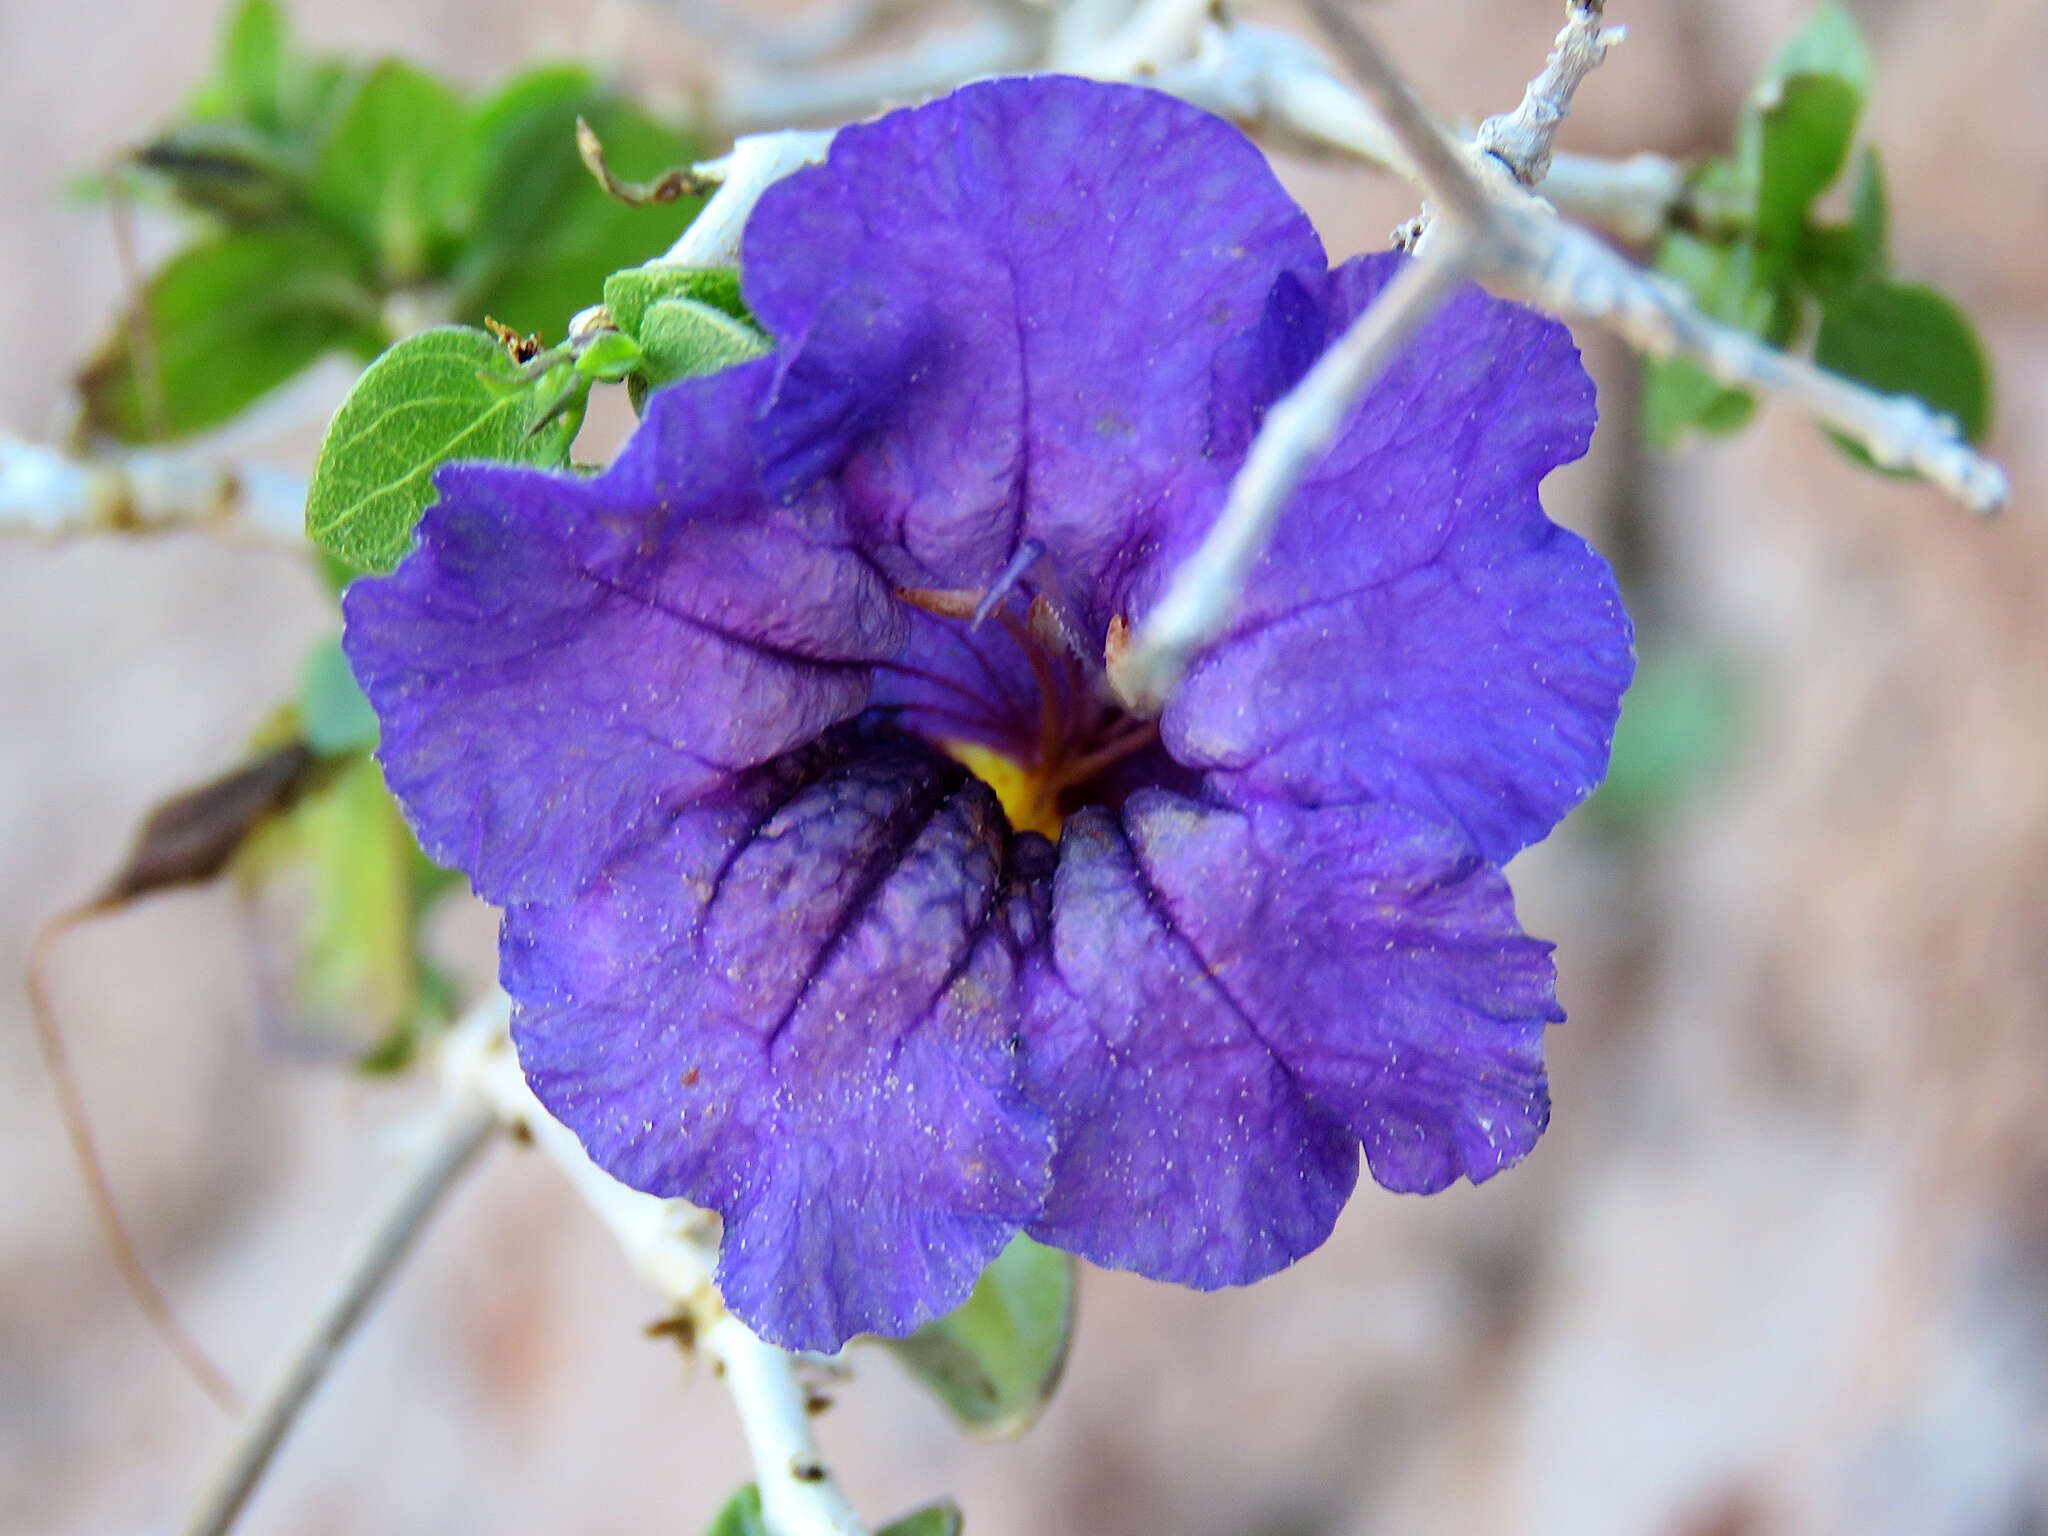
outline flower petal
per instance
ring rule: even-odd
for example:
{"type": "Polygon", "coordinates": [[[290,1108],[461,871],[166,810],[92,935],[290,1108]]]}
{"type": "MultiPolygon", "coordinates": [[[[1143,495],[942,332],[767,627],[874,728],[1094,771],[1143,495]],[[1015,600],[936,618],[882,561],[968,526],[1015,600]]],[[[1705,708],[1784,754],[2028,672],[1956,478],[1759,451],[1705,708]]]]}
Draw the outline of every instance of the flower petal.
{"type": "Polygon", "coordinates": [[[1481,1181],[1527,1154],[1548,1120],[1541,1034],[1558,1017],[1547,946],[1520,934],[1504,879],[1451,830],[1391,807],[1222,809],[1150,790],[1127,801],[1119,819],[1095,810],[1069,820],[1061,845],[1053,908],[1053,976],[1040,984],[1027,1031],[1027,1072],[1059,1131],[1053,1195],[1032,1234],[1101,1263],[1206,1288],[1258,1279],[1321,1243],[1355,1182],[1359,1142],[1376,1181],[1393,1190],[1431,1192],[1462,1176],[1481,1181]]]}
{"type": "Polygon", "coordinates": [[[762,429],[772,485],[787,488],[838,468],[854,522],[869,549],[896,547],[937,586],[985,586],[1027,539],[1042,543],[1096,631],[1105,627],[1131,563],[1193,513],[1211,517],[1230,467],[1207,461],[1209,381],[1219,347],[1261,317],[1278,274],[1292,267],[1321,282],[1325,263],[1316,235],[1255,148],[1231,125],[1156,92],[1057,76],[973,84],[927,106],[839,131],[826,164],[797,172],[765,193],[744,236],[747,302],[783,347],[784,367],[762,429]]]}
{"type": "Polygon", "coordinates": [[[747,429],[769,375],[756,364],[663,391],[614,469],[593,480],[506,467],[462,466],[443,471],[415,551],[388,577],[357,581],[345,596],[345,650],[382,723],[381,763],[428,853],[467,872],[492,901],[563,899],[601,866],[613,850],[663,821],[673,807],[859,711],[868,697],[868,662],[894,652],[902,622],[887,586],[813,508],[768,509],[757,486],[747,429]]]}
{"type": "MultiPolygon", "coordinates": [[[[1237,803],[1276,798],[1309,805],[1384,800],[1463,827],[1483,854],[1498,863],[1542,836],[1600,781],[1633,661],[1632,629],[1607,564],[1579,538],[1549,522],[1537,493],[1544,474],[1584,452],[1594,421],[1592,387],[1562,326],[1471,289],[1453,299],[1366,399],[1331,455],[1297,495],[1253,581],[1237,626],[1194,669],[1166,706],[1162,739],[1184,765],[1210,771],[1216,792],[1237,803]]],[[[1389,256],[1351,262],[1335,276],[1339,298],[1332,335],[1363,307],[1404,258],[1389,256]]]]}
{"type": "MultiPolygon", "coordinates": [[[[630,1186],[714,1208],[726,1222],[719,1280],[727,1304],[763,1337],[789,1348],[834,1350],[857,1332],[903,1333],[963,1300],[981,1270],[1043,1203],[1051,1148],[1049,1125],[1016,1086],[1017,965],[1044,925],[993,795],[948,760],[903,738],[845,728],[680,813],[666,830],[616,859],[570,904],[508,910],[501,959],[521,1061],[540,1100],[577,1133],[599,1165],[630,1186]]],[[[1050,851],[1027,838],[1021,858],[1043,862],[1050,851]]]]}

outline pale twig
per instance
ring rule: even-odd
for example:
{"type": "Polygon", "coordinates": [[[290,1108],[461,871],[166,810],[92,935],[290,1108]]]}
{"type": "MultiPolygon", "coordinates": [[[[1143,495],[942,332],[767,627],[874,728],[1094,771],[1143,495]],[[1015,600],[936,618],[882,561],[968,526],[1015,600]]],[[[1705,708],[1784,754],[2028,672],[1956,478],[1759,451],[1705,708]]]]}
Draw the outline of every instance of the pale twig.
{"type": "Polygon", "coordinates": [[[1549,171],[1537,190],[1558,210],[1632,244],[1643,245],[1654,241],[1667,228],[1684,195],[1688,176],[1684,168],[1666,157],[1646,152],[1619,160],[1559,152],[1552,155],[1549,171]]]}
{"type": "Polygon", "coordinates": [[[826,0],[772,27],[756,21],[743,10],[712,0],[671,0],[667,8],[688,31],[741,53],[758,66],[785,69],[835,55],[900,17],[913,15],[926,8],[923,0],[826,0]]]}
{"type": "Polygon", "coordinates": [[[102,459],[84,459],[0,433],[0,533],[23,532],[51,539],[108,534],[149,534],[193,530],[304,549],[304,479],[259,465],[226,465],[168,451],[145,451],[102,459]]]}
{"type": "MultiPolygon", "coordinates": [[[[1388,112],[1389,123],[1425,174],[1440,205],[1454,206],[1481,243],[1471,266],[1485,285],[1559,316],[1601,324],[1651,356],[1682,356],[1728,387],[1766,390],[1858,442],[1880,466],[1912,469],[1980,514],[2002,507],[2009,489],[2003,470],[1968,447],[1949,420],[1912,397],[1880,395],[1767,346],[1752,336],[1704,316],[1675,284],[1640,269],[1589,233],[1562,220],[1551,206],[1526,191],[1497,157],[1434,156],[1442,140],[1423,122],[1388,112]]],[[[1392,69],[1364,28],[1330,0],[1304,0],[1335,47],[1371,91],[1392,69]]]]}
{"type": "Polygon", "coordinates": [[[1624,30],[1604,27],[1604,0],[1569,0],[1567,23],[1558,34],[1544,69],[1529,84],[1516,110],[1487,119],[1474,137],[1477,148],[1502,160],[1524,186],[1536,186],[1549,174],[1556,132],[1568,115],[1577,89],[1589,73],[1603,62],[1609,48],[1623,39],[1624,30]]]}
{"type": "Polygon", "coordinates": [[[1703,315],[1678,285],[1640,269],[1593,236],[1539,207],[1521,212],[1519,238],[1509,262],[1484,275],[1490,287],[1555,315],[1597,323],[1652,357],[1684,357],[1726,387],[1760,391],[1773,396],[1860,445],[1881,468],[1911,470],[1981,515],[2000,511],[2010,492],[2005,471],[1963,441],[1954,423],[1915,397],[1874,392],[1703,315]]]}
{"type": "MultiPolygon", "coordinates": [[[[1675,284],[1639,269],[1524,187],[1506,158],[1451,142],[1418,103],[1362,25],[1329,0],[1304,0],[1328,38],[1362,85],[1406,160],[1425,183],[1438,215],[1417,247],[1419,261],[1386,289],[1334,350],[1356,349],[1347,363],[1317,367],[1269,412],[1233,485],[1222,514],[1133,638],[1112,634],[1111,683],[1121,700],[1141,713],[1154,714],[1200,649],[1228,631],[1248,578],[1291,494],[1397,343],[1442,296],[1438,286],[1461,274],[1557,315],[1601,324],[1652,356],[1684,356],[1726,386],[1769,391],[1858,442],[1882,466],[1910,468],[1978,511],[1994,511],[2008,494],[2004,473],[1964,444],[1953,424],[1918,400],[1868,391],[1703,316],[1675,284]]],[[[1552,57],[1528,134],[1507,134],[1522,154],[1542,155],[1542,123],[1560,121],[1585,70],[1552,57]]]]}
{"type": "Polygon", "coordinates": [[[704,267],[737,265],[744,228],[757,200],[769,185],[803,165],[823,160],[833,137],[832,131],[789,131],[751,135],[738,139],[727,155],[692,169],[720,185],[661,261],[669,264],[704,267]]]}
{"type": "Polygon", "coordinates": [[[721,126],[739,130],[802,122],[838,121],[865,115],[881,105],[913,103],[977,77],[1027,67],[1040,47],[1040,30],[1006,15],[989,14],[955,28],[936,31],[901,50],[801,72],[783,72],[732,80],[715,87],[710,98],[710,114],[721,126]]]}
{"type": "Polygon", "coordinates": [[[1273,406],[1232,484],[1222,513],[1196,552],[1179,566],[1167,591],[1128,648],[1111,647],[1107,668],[1110,687],[1128,710],[1154,718],[1193,657],[1227,629],[1249,576],[1300,481],[1329,448],[1352,405],[1395,358],[1404,342],[1427,320],[1465,277],[1462,246],[1445,240],[1400,270],[1396,277],[1297,386],[1273,406]]]}
{"type": "Polygon", "coordinates": [[[506,1125],[520,1127],[567,1176],[584,1202],[604,1222],[641,1278],[689,1322],[685,1334],[719,1368],[735,1404],[752,1455],[766,1526],[773,1536],[863,1536],[864,1528],[831,1474],[814,1436],[806,1391],[793,1357],[759,1339],[722,1306],[714,1281],[720,1227],[716,1217],[679,1200],[663,1200],[624,1187],[590,1161],[574,1134],[545,1111],[529,1089],[509,1042],[509,1003],[501,992],[475,1010],[447,1039],[443,1064],[456,1097],[482,1097],[506,1125]]]}
{"type": "Polygon", "coordinates": [[[230,1529],[285,1436],[345,1342],[404,1257],[441,1200],[499,1127],[491,1110],[471,1102],[454,1105],[427,1154],[408,1179],[397,1201],[354,1255],[285,1366],[250,1417],[182,1529],[184,1536],[222,1536],[230,1529]]]}

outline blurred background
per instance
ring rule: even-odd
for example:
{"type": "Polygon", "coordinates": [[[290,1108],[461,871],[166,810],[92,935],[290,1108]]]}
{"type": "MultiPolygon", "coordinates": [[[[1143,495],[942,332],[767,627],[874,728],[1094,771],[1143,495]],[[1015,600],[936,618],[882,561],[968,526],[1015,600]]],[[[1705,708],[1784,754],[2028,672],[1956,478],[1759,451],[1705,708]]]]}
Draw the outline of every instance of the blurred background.
{"type": "MultiPolygon", "coordinates": [[[[1513,868],[1527,927],[1556,941],[1569,1023],[1552,1035],[1554,1126],[1526,1167],[1487,1186],[1414,1201],[1364,1186],[1324,1250],[1256,1289],[1206,1296],[1089,1272],[1067,1383],[1021,1443],[972,1444],[880,1352],[860,1352],[821,1433],[858,1505],[877,1519],[951,1492],[976,1536],[1366,1536],[1370,1533],[2048,1534],[2048,524],[2048,9],[2035,0],[1856,0],[1878,58],[1869,129],[1892,177],[1895,267],[1955,295],[1987,340],[2001,386],[1992,448],[2014,475],[2010,514],[1982,526],[1929,490],[1860,473],[1782,406],[1735,440],[1653,458],[1635,446],[1635,363],[1586,334],[1606,418],[1591,460],[1553,478],[1547,499],[1623,568],[1644,633],[1651,767],[1513,868]]],[[[35,926],[100,883],[152,802],[232,763],[333,618],[315,573],[289,555],[190,537],[0,548],[0,1527],[23,1536],[172,1530],[230,1427],[142,1325],[95,1232],[28,1026],[21,980],[35,926]]],[[[641,1337],[659,1308],[547,1162],[500,1148],[459,1192],[315,1402],[244,1521],[248,1533],[696,1532],[747,1473],[729,1402],[668,1345],[641,1337]]],[[[246,1388],[263,1379],[392,1182],[418,1097],[284,1052],[257,1004],[241,919],[226,891],[161,896],[68,938],[51,973],[100,1144],[145,1254],[191,1326],[246,1388]]],[[[211,69],[221,0],[0,0],[0,335],[0,430],[47,440],[60,430],[72,372],[125,293],[107,210],[65,198],[67,183],[150,135],[211,69]]],[[[293,20],[317,49],[406,56],[479,88],[544,57],[584,58],[670,112],[686,111],[727,55],[658,6],[611,0],[295,0],[293,20]]],[[[1747,83],[1805,12],[1798,0],[1615,0],[1631,38],[1585,88],[1561,143],[1594,153],[1721,151],[1747,83]]],[[[1561,20],[1558,0],[1383,0],[1374,14],[1396,58],[1440,111],[1472,120],[1512,104],[1561,20]]],[[[1368,171],[1281,161],[1336,256],[1381,246],[1412,198],[1368,171]]],[[[333,363],[236,430],[233,450],[303,471],[351,371],[333,363]]],[[[489,916],[472,910],[446,924],[455,952],[488,956],[489,916]]],[[[169,225],[142,220],[144,263],[171,247],[169,225]]]]}

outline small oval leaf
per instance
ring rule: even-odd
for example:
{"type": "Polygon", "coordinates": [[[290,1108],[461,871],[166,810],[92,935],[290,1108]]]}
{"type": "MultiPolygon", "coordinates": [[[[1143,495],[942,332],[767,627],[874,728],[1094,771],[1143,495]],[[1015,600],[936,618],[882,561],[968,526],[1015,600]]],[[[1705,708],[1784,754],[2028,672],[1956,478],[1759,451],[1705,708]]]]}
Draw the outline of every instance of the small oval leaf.
{"type": "Polygon", "coordinates": [[[765,355],[771,349],[767,339],[751,326],[710,305],[690,299],[670,298],[657,301],[646,312],[639,330],[640,358],[638,371],[649,386],[657,387],[677,380],[717,372],[729,366],[765,355]]]}
{"type": "Polygon", "coordinates": [[[1966,439],[1978,443],[1989,429],[1992,408],[1990,369],[1982,348],[1967,318],[1945,296],[1923,285],[1867,281],[1826,304],[1814,347],[1818,365],[1884,393],[1912,395],[1955,421],[1966,439]]]}
{"type": "Polygon", "coordinates": [[[443,326],[405,339],[380,356],[358,380],[329,427],[318,455],[307,503],[307,534],[318,547],[363,568],[387,572],[408,552],[417,521],[433,498],[432,473],[441,464],[463,458],[535,464],[563,463],[567,447],[560,434],[533,432],[546,410],[534,391],[521,385],[517,366],[486,332],[443,326]]]}
{"type": "Polygon", "coordinates": [[[886,1341],[901,1360],[955,1415],[970,1432],[990,1439],[1019,1435],[1035,1421],[1055,1390],[1066,1360],[1073,1325],[1075,1297],[1074,1263],[1070,1256],[1019,1235],[986,1270],[965,1304],[904,1339],[886,1341]]]}

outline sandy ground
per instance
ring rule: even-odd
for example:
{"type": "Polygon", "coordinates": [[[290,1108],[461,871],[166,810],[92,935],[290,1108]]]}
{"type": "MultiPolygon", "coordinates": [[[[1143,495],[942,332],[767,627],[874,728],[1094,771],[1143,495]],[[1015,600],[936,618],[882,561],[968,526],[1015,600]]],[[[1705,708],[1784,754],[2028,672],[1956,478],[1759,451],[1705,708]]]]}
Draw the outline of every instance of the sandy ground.
{"type": "MultiPolygon", "coordinates": [[[[1869,0],[1881,77],[1873,130],[1894,177],[1899,267],[1949,288],[1981,321],[2002,375],[1998,448],[2015,472],[2013,514],[1984,529],[1927,492],[1851,473],[1805,425],[1776,409],[1742,442],[1643,467],[1607,432],[1591,464],[1556,485],[1559,514],[1632,550],[1642,609],[1668,642],[1712,647],[1743,678],[1745,730],[1729,775],[1633,851],[1576,826],[1515,869],[1529,927],[1558,941],[1570,1024],[1555,1036],[1556,1127],[1523,1171],[1424,1202],[1362,1191],[1325,1251],[1256,1289],[1207,1297],[1090,1273],[1070,1379],[1041,1426],[1018,1445],[968,1444],[883,1358],[862,1356],[823,1432],[859,1504],[878,1516],[954,1492],[978,1535],[1187,1532],[1191,1536],[1847,1532],[2027,1536],[2048,1521],[2048,536],[2038,511],[2048,469],[2048,11],[2035,0],[1869,0]]],[[[281,556],[177,540],[0,553],[0,1359],[0,1527],[24,1536],[169,1530],[229,1428],[144,1329],[97,1243],[29,1035],[18,982],[35,923],[102,877],[151,800],[227,763],[330,619],[308,574],[281,556]]],[[[337,1371],[247,1517],[256,1533],[696,1531],[744,1474],[742,1447],[719,1388],[639,1332],[656,1308],[543,1162],[504,1150],[465,1188],[337,1371]]],[[[161,900],[72,939],[55,976],[103,1150],[159,1277],[238,1381],[260,1380],[389,1185],[415,1102],[264,1049],[230,903],[210,892],[161,900]]],[[[66,376],[121,292],[104,217],[59,201],[63,183],[161,120],[208,62],[213,0],[0,2],[0,322],[17,360],[0,374],[0,428],[46,433],[60,413],[66,376]]],[[[1589,151],[1699,150],[1723,132],[1744,81],[1799,9],[1780,0],[1616,3],[1635,36],[1588,89],[1565,140],[1589,151]]],[[[302,26],[320,45],[404,52],[478,83],[543,52],[596,49],[654,90],[680,91],[702,56],[642,11],[541,0],[303,0],[302,26]]],[[[1382,25],[1433,101],[1474,117],[1509,103],[1557,24],[1553,0],[1388,0],[1382,25]]],[[[1346,171],[1288,168],[1337,251],[1366,248],[1409,211],[1398,189],[1346,171]]],[[[330,375],[250,436],[262,453],[303,464],[338,380],[330,375]]],[[[1608,398],[1626,399],[1626,365],[1591,346],[1608,398]]]]}

